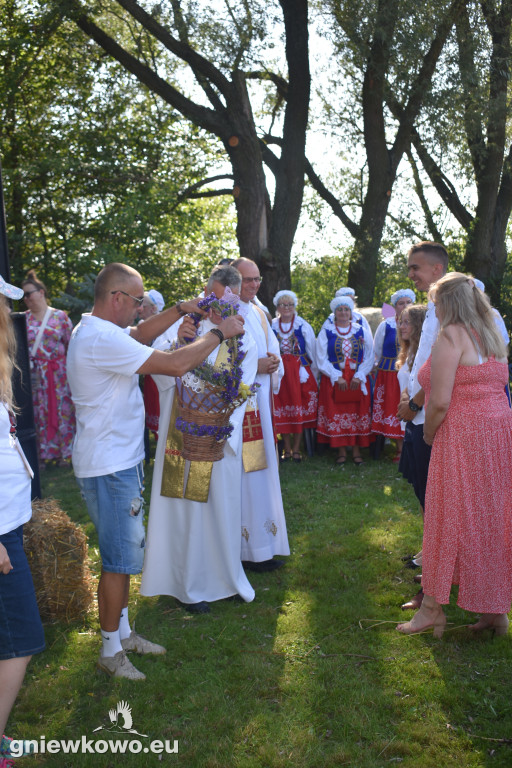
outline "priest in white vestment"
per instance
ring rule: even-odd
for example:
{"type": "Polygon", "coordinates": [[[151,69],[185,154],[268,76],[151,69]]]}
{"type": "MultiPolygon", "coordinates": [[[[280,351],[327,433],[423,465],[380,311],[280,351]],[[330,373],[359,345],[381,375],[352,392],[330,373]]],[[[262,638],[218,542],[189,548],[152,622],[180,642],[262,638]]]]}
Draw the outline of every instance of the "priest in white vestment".
{"type": "Polygon", "coordinates": [[[252,301],[261,283],[258,266],[251,260],[241,258],[232,263],[242,273],[241,302],[241,312],[244,316],[246,335],[251,335],[257,345],[258,355],[258,373],[255,381],[260,384],[257,394],[257,402],[263,437],[265,468],[254,471],[245,471],[247,466],[242,468],[242,559],[246,568],[259,571],[272,570],[283,562],[272,558],[276,555],[290,555],[279,476],[278,462],[272,422],[271,394],[278,392],[284,368],[280,355],[279,343],[264,313],[252,301]]]}
{"type": "MultiPolygon", "coordinates": [[[[247,401],[234,410],[230,418],[233,430],[224,447],[224,458],[211,463],[211,475],[206,502],[194,500],[194,486],[189,493],[190,479],[206,462],[185,462],[184,485],[190,498],[174,498],[162,494],[167,482],[174,483],[173,477],[164,478],[164,488],[162,484],[169,424],[175,396],[175,378],[154,376],[160,392],[160,428],[155,460],[148,524],[146,552],[141,584],[141,594],[150,596],[163,594],[174,596],[194,612],[202,613],[208,611],[207,603],[237,595],[248,602],[253,600],[255,593],[246,576],[241,563],[240,529],[241,525],[242,424],[247,401]]],[[[244,334],[241,339],[245,355],[242,365],[242,381],[249,385],[253,384],[257,370],[257,348],[249,334],[244,334]]],[[[209,281],[207,292],[214,292],[220,299],[224,292],[224,284],[228,284],[233,292],[237,292],[237,285],[226,281],[239,279],[238,272],[231,267],[216,267],[209,281]]],[[[216,327],[210,318],[199,322],[199,336],[216,327]]],[[[208,356],[208,361],[214,364],[223,347],[223,343],[208,356]]],[[[200,478],[199,493],[206,492],[206,482],[200,478]]]]}

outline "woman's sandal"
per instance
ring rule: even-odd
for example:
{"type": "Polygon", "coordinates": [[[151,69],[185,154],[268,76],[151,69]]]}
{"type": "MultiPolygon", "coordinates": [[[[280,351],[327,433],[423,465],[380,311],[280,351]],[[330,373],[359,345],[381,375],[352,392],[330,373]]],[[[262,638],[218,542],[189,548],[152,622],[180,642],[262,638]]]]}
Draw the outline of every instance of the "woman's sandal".
{"type": "Polygon", "coordinates": [[[292,453],[287,451],[284,451],[281,457],[281,462],[285,462],[290,461],[292,457],[292,453]]]}
{"type": "Polygon", "coordinates": [[[335,463],[339,466],[342,466],[346,464],[347,459],[346,455],[344,456],[338,456],[335,463]]]}
{"type": "Polygon", "coordinates": [[[446,617],[442,609],[441,605],[437,604],[433,598],[429,596],[425,596],[420,609],[409,622],[403,623],[397,625],[397,630],[403,634],[409,635],[423,632],[431,628],[433,629],[433,636],[438,639],[442,637],[446,624],[446,617]]]}
{"type": "Polygon", "coordinates": [[[363,458],[359,456],[355,456],[357,457],[353,457],[353,462],[356,466],[360,466],[365,463],[364,462],[363,458]]]}
{"type": "Polygon", "coordinates": [[[504,635],[508,633],[509,622],[507,614],[482,614],[482,615],[477,623],[473,625],[468,625],[468,628],[473,632],[477,633],[487,629],[491,630],[492,634],[498,636],[504,635]]]}
{"type": "Polygon", "coordinates": [[[300,452],[298,451],[294,451],[292,455],[293,456],[293,460],[295,463],[299,463],[302,461],[302,457],[300,452]]]}

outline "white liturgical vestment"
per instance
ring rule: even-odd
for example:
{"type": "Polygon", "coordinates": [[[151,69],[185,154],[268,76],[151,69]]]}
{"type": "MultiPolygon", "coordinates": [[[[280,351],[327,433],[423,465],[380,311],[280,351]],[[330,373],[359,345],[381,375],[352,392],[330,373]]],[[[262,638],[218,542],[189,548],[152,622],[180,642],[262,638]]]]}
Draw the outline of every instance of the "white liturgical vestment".
{"type": "MultiPolygon", "coordinates": [[[[242,471],[242,560],[257,562],[269,560],[275,555],[290,555],[281,491],[271,412],[271,386],[274,393],[278,393],[281,379],[284,374],[284,367],[281,359],[278,371],[273,374],[257,374],[256,382],[260,384],[257,394],[257,400],[261,421],[267,468],[250,472],[242,471]]],[[[250,334],[256,343],[258,358],[267,358],[267,350],[280,358],[279,343],[265,315],[252,304],[240,302],[243,309],[246,335],[250,334]]]]}
{"type": "MultiPolygon", "coordinates": [[[[182,498],[171,498],[160,494],[168,429],[175,392],[175,378],[154,375],[160,393],[160,417],[159,436],[156,453],[148,525],[148,533],[141,589],[143,595],[172,595],[184,603],[212,602],[238,594],[246,601],[253,601],[255,593],[246,576],[241,563],[240,529],[241,523],[242,425],[246,403],[234,410],[230,420],[234,429],[224,448],[224,459],[213,462],[208,501],[203,503],[182,498]]],[[[253,383],[257,368],[257,349],[249,336],[245,333],[241,340],[246,354],[242,364],[243,381],[249,385],[253,383]]],[[[199,323],[199,334],[203,335],[215,326],[208,319],[199,323]]],[[[207,358],[212,363],[216,362],[219,346],[207,358]]],[[[186,478],[191,464],[187,460],[185,474],[186,478]]]]}

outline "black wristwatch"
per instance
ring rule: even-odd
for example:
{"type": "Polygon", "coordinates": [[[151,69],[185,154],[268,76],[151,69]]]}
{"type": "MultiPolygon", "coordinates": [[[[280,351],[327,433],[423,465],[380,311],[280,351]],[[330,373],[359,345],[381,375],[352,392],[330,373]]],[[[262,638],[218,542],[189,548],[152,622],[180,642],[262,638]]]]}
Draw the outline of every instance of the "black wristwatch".
{"type": "Polygon", "coordinates": [[[411,398],[409,401],[409,409],[414,412],[417,412],[421,411],[423,406],[419,405],[411,398]]]}

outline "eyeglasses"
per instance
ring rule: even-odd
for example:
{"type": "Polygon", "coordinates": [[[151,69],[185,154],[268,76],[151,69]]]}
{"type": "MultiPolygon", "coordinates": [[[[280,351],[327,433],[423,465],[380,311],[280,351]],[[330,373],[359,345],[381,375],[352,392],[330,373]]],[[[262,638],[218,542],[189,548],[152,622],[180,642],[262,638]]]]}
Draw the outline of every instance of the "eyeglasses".
{"type": "Polygon", "coordinates": [[[138,298],[140,297],[135,297],[128,293],[120,289],[115,290],[111,291],[111,295],[119,292],[126,296],[127,296],[134,300],[139,307],[141,307],[143,303],[144,299],[144,297],[138,298]]]}
{"type": "Polygon", "coordinates": [[[39,292],[40,289],[35,289],[35,290],[24,292],[23,297],[23,299],[25,299],[34,293],[39,292]]]}
{"type": "Polygon", "coordinates": [[[243,277],[242,280],[243,283],[246,284],[253,282],[260,284],[261,284],[263,280],[264,279],[260,276],[256,277],[243,277]]]}
{"type": "Polygon", "coordinates": [[[280,303],[276,306],[279,308],[283,308],[286,309],[290,308],[294,308],[296,306],[292,303],[280,303]]]}

